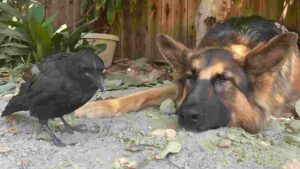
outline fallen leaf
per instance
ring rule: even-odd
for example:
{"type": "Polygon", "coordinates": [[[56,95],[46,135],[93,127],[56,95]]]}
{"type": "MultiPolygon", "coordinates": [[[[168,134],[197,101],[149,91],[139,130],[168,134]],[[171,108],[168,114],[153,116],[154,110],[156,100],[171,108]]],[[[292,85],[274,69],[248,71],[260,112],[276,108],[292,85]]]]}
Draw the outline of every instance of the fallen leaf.
{"type": "Polygon", "coordinates": [[[170,142],[170,140],[174,140],[176,136],[176,131],[172,129],[161,130],[159,129],[157,130],[153,130],[155,131],[151,132],[151,135],[161,137],[166,137],[170,142]]]}
{"type": "Polygon", "coordinates": [[[137,165],[138,164],[134,161],[130,161],[129,159],[123,158],[116,158],[113,163],[113,169],[136,169],[137,165]]]}
{"type": "Polygon", "coordinates": [[[130,144],[126,144],[125,146],[125,150],[127,151],[134,152],[142,151],[146,149],[150,149],[153,150],[154,148],[158,148],[158,147],[154,145],[144,144],[139,144],[137,145],[129,143],[130,144]]]}
{"type": "Polygon", "coordinates": [[[177,153],[181,151],[181,144],[177,142],[173,141],[169,142],[163,150],[159,153],[154,156],[154,159],[156,159],[160,160],[166,158],[168,154],[173,153],[177,153]]]}
{"type": "Polygon", "coordinates": [[[9,123],[14,126],[24,121],[25,119],[26,121],[26,117],[24,115],[20,114],[11,114],[13,115],[6,116],[5,119],[7,123],[9,123]]]}
{"type": "Polygon", "coordinates": [[[286,161],[288,162],[282,166],[281,169],[300,169],[300,162],[297,160],[293,159],[293,160],[286,161]]]}
{"type": "Polygon", "coordinates": [[[23,169],[24,169],[25,167],[26,169],[29,164],[29,160],[23,159],[22,158],[21,162],[20,162],[23,169]]]}
{"type": "Polygon", "coordinates": [[[7,84],[3,85],[0,86],[0,94],[2,94],[15,88],[16,84],[13,82],[8,82],[7,84]]]}
{"type": "Polygon", "coordinates": [[[2,154],[12,151],[12,149],[8,147],[0,147],[0,153],[2,154]]]}

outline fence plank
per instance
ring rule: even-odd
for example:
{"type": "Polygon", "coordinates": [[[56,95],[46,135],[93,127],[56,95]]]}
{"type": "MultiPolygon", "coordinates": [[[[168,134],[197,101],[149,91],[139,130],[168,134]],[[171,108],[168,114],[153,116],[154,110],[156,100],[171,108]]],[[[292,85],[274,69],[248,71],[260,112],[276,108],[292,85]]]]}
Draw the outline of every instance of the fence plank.
{"type": "Polygon", "coordinates": [[[289,27],[296,29],[297,25],[297,10],[296,1],[294,1],[293,5],[289,6],[287,13],[287,14],[284,20],[284,24],[289,27]]]}
{"type": "MultiPolygon", "coordinates": [[[[129,58],[136,58],[144,55],[154,62],[161,59],[155,43],[155,35],[160,32],[166,33],[189,47],[194,47],[195,43],[194,16],[200,1],[201,0],[142,0],[134,1],[137,3],[136,10],[132,13],[130,13],[130,0],[123,0],[124,5],[122,10],[120,40],[117,47],[116,58],[124,57],[129,58]]],[[[244,0],[242,7],[238,10],[234,6],[228,16],[229,17],[238,15],[242,16],[248,14],[249,8],[253,13],[255,15],[261,15],[268,18],[273,19],[278,21],[283,10],[283,4],[284,0],[244,0]]],[[[76,23],[80,18],[80,13],[79,11],[81,0],[54,0],[48,2],[46,9],[47,17],[59,10],[59,14],[55,20],[54,25],[56,28],[65,23],[74,28],[76,23]]],[[[285,22],[288,26],[300,31],[300,0],[294,0],[294,4],[288,11],[285,22]]],[[[96,25],[100,28],[100,23],[96,25]]]]}
{"type": "Polygon", "coordinates": [[[122,30],[121,45],[121,51],[122,49],[121,57],[124,58],[124,57],[128,58],[132,58],[133,54],[133,40],[134,42],[133,35],[133,30],[134,28],[132,22],[133,22],[130,13],[130,0],[124,0],[123,3],[122,20],[123,20],[122,25],[122,30]]]}
{"type": "Polygon", "coordinates": [[[137,1],[136,8],[134,11],[135,18],[134,27],[134,53],[133,58],[137,58],[144,57],[146,53],[147,49],[147,9],[148,5],[147,0],[139,0],[141,1],[137,1]]]}
{"type": "Polygon", "coordinates": [[[155,37],[156,33],[161,32],[160,21],[161,23],[162,13],[162,9],[161,11],[162,5],[162,1],[160,0],[149,0],[148,11],[148,40],[147,45],[148,43],[147,51],[147,55],[149,59],[149,60],[154,61],[161,58],[155,43],[155,37]]]}
{"type": "Polygon", "coordinates": [[[174,38],[184,44],[187,44],[188,39],[187,34],[187,26],[188,20],[187,16],[188,0],[177,0],[175,6],[175,23],[174,38]]]}
{"type": "Polygon", "coordinates": [[[300,34],[300,1],[298,0],[296,0],[297,12],[297,18],[296,16],[297,24],[296,29],[300,34]]]}
{"type": "Polygon", "coordinates": [[[162,32],[167,34],[173,37],[174,35],[174,23],[175,19],[174,4],[174,0],[162,0],[162,17],[161,24],[162,32]]]}
{"type": "Polygon", "coordinates": [[[193,48],[195,47],[196,39],[196,35],[194,26],[194,22],[195,14],[197,10],[198,6],[200,2],[201,1],[195,0],[188,0],[188,14],[187,12],[188,16],[188,41],[187,45],[189,48],[193,48]]]}

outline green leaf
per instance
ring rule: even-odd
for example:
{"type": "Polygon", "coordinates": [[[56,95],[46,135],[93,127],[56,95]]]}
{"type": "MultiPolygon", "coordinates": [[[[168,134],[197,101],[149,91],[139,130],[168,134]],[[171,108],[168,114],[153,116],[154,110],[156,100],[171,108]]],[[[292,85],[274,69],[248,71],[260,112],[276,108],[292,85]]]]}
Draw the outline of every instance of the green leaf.
{"type": "MultiPolygon", "coordinates": [[[[0,34],[0,39],[0,44],[3,43],[7,36],[4,34],[0,34]]],[[[0,33],[3,31],[4,30],[0,30],[0,33]]]]}
{"type": "Polygon", "coordinates": [[[50,24],[52,24],[54,20],[57,16],[59,12],[58,11],[56,12],[45,20],[42,24],[43,27],[46,27],[50,24]]]}
{"type": "Polygon", "coordinates": [[[37,47],[37,54],[36,58],[38,59],[38,63],[39,62],[43,59],[44,55],[44,53],[43,49],[44,51],[43,47],[39,41],[36,42],[37,44],[36,43],[37,47]]]}
{"type": "Polygon", "coordinates": [[[94,19],[79,26],[71,33],[69,39],[67,43],[68,47],[72,50],[70,51],[74,50],[75,46],[81,38],[81,35],[87,26],[88,26],[97,20],[97,18],[94,19]]]}
{"type": "Polygon", "coordinates": [[[20,32],[19,31],[8,28],[6,29],[1,32],[0,33],[6,36],[8,36],[14,39],[19,40],[26,42],[28,42],[28,39],[20,32]]]}
{"type": "Polygon", "coordinates": [[[8,55],[0,53],[0,60],[5,60],[10,59],[12,58],[8,56],[8,55]]]}
{"type": "Polygon", "coordinates": [[[97,44],[96,47],[96,52],[94,53],[99,54],[100,54],[106,50],[107,46],[107,45],[103,43],[104,44],[97,44]]]}
{"type": "Polygon", "coordinates": [[[17,48],[10,47],[8,48],[3,49],[4,53],[8,54],[7,55],[14,56],[18,56],[22,55],[20,56],[24,55],[23,56],[27,55],[29,51],[30,50],[26,49],[17,48]]]}
{"type": "Polygon", "coordinates": [[[42,26],[48,30],[49,32],[53,33],[53,25],[52,25],[54,20],[57,16],[59,12],[58,11],[51,16],[46,19],[42,24],[42,26]]]}
{"type": "Polygon", "coordinates": [[[22,18],[21,14],[15,9],[8,5],[8,4],[0,2],[0,9],[1,9],[7,13],[8,14],[12,16],[14,16],[18,18],[22,18]]]}
{"type": "Polygon", "coordinates": [[[96,6],[97,11],[98,10],[103,7],[104,7],[105,1],[106,0],[95,0],[96,6]]]}
{"type": "Polygon", "coordinates": [[[83,15],[87,7],[89,0],[82,0],[81,4],[80,5],[80,14],[83,15]]]}
{"type": "Polygon", "coordinates": [[[42,28],[42,24],[38,22],[33,18],[30,19],[30,25],[29,23],[31,37],[33,41],[34,49],[36,49],[36,57],[34,58],[39,59],[35,61],[37,62],[41,61],[43,57],[49,53],[51,49],[51,42],[52,34],[43,27],[42,28]]]}
{"type": "Polygon", "coordinates": [[[115,18],[117,10],[116,12],[115,4],[111,1],[108,1],[107,10],[107,19],[110,26],[112,26],[113,23],[115,18]]]}
{"type": "Polygon", "coordinates": [[[8,26],[17,27],[23,27],[25,26],[21,23],[17,21],[10,20],[4,19],[0,19],[0,23],[1,23],[8,26]]]}
{"type": "Polygon", "coordinates": [[[123,3],[123,0],[114,0],[116,1],[115,4],[116,11],[119,12],[121,11],[123,3]]]}
{"type": "Polygon", "coordinates": [[[5,47],[11,47],[22,48],[26,49],[30,48],[26,45],[20,43],[10,42],[12,43],[7,43],[0,46],[5,47]]]}
{"type": "Polygon", "coordinates": [[[33,17],[35,18],[37,22],[42,23],[43,20],[45,16],[45,10],[43,6],[39,4],[35,4],[30,7],[32,8],[29,8],[29,14],[30,18],[33,17]]]}

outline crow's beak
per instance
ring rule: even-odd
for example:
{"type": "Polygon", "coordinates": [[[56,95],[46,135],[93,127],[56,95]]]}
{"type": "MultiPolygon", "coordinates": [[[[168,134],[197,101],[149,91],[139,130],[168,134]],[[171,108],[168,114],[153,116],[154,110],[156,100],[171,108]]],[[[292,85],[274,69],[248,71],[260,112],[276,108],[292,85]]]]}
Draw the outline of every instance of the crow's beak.
{"type": "Polygon", "coordinates": [[[102,77],[102,74],[95,74],[85,73],[85,75],[91,79],[98,87],[102,92],[105,92],[106,90],[104,85],[104,81],[102,77]]]}

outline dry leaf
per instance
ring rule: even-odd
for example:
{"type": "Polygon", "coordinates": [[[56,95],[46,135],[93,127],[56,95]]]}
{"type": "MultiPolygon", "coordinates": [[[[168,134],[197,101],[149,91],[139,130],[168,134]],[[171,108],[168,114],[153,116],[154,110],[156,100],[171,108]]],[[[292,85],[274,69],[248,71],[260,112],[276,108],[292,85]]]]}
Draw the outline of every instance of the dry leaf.
{"type": "Polygon", "coordinates": [[[131,161],[125,158],[116,158],[114,161],[113,165],[113,169],[136,169],[137,165],[135,161],[131,161]]]}
{"type": "Polygon", "coordinates": [[[293,160],[286,161],[288,162],[280,168],[282,169],[300,169],[300,162],[297,160],[293,159],[293,160]]]}
{"type": "Polygon", "coordinates": [[[2,154],[12,151],[12,149],[8,147],[0,147],[0,153],[2,154]]]}
{"type": "Polygon", "coordinates": [[[168,129],[164,130],[153,130],[155,131],[151,132],[151,135],[161,137],[165,137],[169,140],[174,140],[176,136],[176,131],[172,129],[168,129]]]}
{"type": "Polygon", "coordinates": [[[173,141],[169,142],[166,146],[160,153],[155,155],[154,158],[156,159],[160,159],[158,160],[166,158],[167,155],[171,153],[177,153],[181,151],[181,144],[177,142],[173,141]]]}

